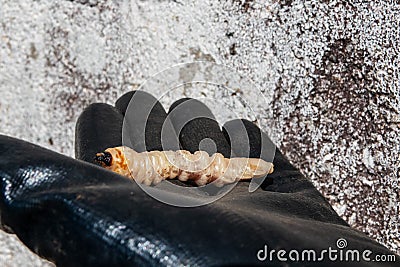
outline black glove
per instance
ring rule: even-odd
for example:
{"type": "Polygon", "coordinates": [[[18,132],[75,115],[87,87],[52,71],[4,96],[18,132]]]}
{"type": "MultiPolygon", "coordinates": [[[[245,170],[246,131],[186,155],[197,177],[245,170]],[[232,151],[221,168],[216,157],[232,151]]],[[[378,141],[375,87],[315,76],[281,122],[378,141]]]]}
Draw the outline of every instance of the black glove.
{"type": "MultiPolygon", "coordinates": [[[[293,249],[301,253],[303,249],[312,249],[319,252],[330,247],[337,250],[336,243],[340,237],[348,242],[346,249],[372,250],[371,260],[377,254],[392,254],[388,250],[362,233],[350,228],[334,211],[321,195],[304,176],[290,164],[277,149],[274,160],[275,170],[254,193],[248,193],[249,182],[240,182],[224,197],[209,205],[193,208],[180,208],[167,205],[155,200],[142,191],[136,183],[93,164],[94,154],[107,148],[121,145],[121,129],[124,115],[133,92],[117,100],[116,108],[105,104],[93,104],[82,113],[77,123],[76,134],[76,160],[23,141],[4,136],[0,136],[0,218],[2,228],[17,235],[32,251],[60,266],[203,266],[262,265],[277,266],[322,264],[314,261],[287,262],[279,261],[274,252],[272,262],[268,258],[261,262],[256,256],[263,258],[266,244],[268,251],[284,249],[288,252],[293,249]]],[[[213,139],[219,152],[226,155],[231,153],[230,145],[239,142],[241,136],[228,136],[207,114],[206,118],[197,118],[183,127],[179,134],[179,143],[182,148],[193,152],[198,150],[199,141],[207,137],[213,139]]],[[[132,140],[132,148],[162,149],[160,130],[167,114],[159,103],[153,108],[147,119],[146,133],[137,133],[145,139],[132,140]]],[[[261,157],[260,141],[267,138],[255,125],[248,121],[244,121],[250,142],[250,157],[261,157]]],[[[361,262],[330,261],[326,254],[322,265],[382,266],[376,262],[361,262]]],[[[145,93],[139,92],[144,100],[153,98],[145,93]]],[[[226,129],[239,122],[232,121],[226,125],[226,129]]],[[[233,151],[237,156],[242,151],[233,151]]],[[[209,112],[205,106],[203,112],[209,112]]]]}

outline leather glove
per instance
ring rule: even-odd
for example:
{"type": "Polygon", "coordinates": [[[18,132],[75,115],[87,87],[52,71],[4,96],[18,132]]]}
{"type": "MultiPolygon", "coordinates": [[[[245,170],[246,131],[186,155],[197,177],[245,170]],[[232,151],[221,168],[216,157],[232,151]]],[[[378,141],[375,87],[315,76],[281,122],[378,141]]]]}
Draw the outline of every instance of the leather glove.
{"type": "MultiPolygon", "coordinates": [[[[312,249],[319,252],[330,247],[337,249],[336,243],[339,238],[345,239],[349,245],[345,249],[372,250],[371,260],[375,254],[392,254],[387,249],[360,232],[351,228],[338,216],[327,202],[308,180],[277,150],[274,159],[275,171],[267,177],[259,189],[252,193],[248,191],[249,182],[240,182],[225,196],[209,205],[193,208],[179,208],[162,203],[145,194],[135,182],[93,164],[94,155],[99,151],[122,144],[122,123],[133,91],[118,99],[115,107],[105,104],[92,104],[81,114],[76,127],[76,160],[29,143],[6,136],[0,136],[0,219],[2,229],[17,235],[22,242],[34,252],[60,266],[246,266],[251,265],[292,266],[319,265],[322,261],[278,261],[275,251],[272,258],[265,258],[265,251],[292,250],[312,249]]],[[[189,107],[184,115],[197,117],[179,131],[179,147],[193,152],[198,150],[199,142],[205,138],[211,138],[215,143],[218,151],[229,157],[234,143],[240,143],[242,136],[228,135],[226,130],[239,122],[231,121],[221,130],[217,122],[210,118],[210,111],[205,107],[195,111],[207,113],[204,117],[192,114],[189,107]]],[[[147,120],[146,131],[134,133],[144,138],[144,145],[133,137],[132,146],[137,149],[161,150],[161,128],[168,114],[157,101],[148,116],[137,121],[147,120]]],[[[264,156],[259,142],[270,139],[249,121],[240,121],[245,127],[250,144],[250,157],[264,156]]],[[[361,262],[330,261],[326,254],[322,266],[332,265],[383,266],[376,262],[361,262]]],[[[137,92],[145,105],[152,96],[142,92],[137,92]]],[[[170,113],[179,104],[189,99],[182,99],[171,106],[170,113]]],[[[172,127],[178,129],[171,118],[172,127]]],[[[240,149],[232,152],[241,155],[240,149]]]]}

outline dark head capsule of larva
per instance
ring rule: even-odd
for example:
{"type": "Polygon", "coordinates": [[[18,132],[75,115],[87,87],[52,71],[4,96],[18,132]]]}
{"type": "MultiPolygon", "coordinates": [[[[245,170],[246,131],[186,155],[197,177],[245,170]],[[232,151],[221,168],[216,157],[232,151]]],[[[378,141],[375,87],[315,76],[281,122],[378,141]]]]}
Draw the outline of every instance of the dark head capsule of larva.
{"type": "Polygon", "coordinates": [[[97,153],[94,159],[95,163],[103,167],[106,167],[111,166],[112,162],[112,157],[111,153],[104,151],[105,152],[97,153]]]}

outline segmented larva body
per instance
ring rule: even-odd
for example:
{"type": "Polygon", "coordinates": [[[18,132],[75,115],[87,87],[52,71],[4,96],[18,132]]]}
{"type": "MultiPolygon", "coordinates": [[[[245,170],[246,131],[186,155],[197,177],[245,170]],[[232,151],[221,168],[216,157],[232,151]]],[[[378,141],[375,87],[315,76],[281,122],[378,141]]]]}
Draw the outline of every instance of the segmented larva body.
{"type": "Polygon", "coordinates": [[[128,147],[122,147],[107,148],[104,152],[97,154],[95,159],[101,166],[127,177],[134,179],[138,182],[148,185],[160,183],[162,180],[178,178],[181,181],[193,180],[197,185],[201,186],[214,181],[217,186],[220,186],[240,180],[262,177],[273,172],[273,164],[257,158],[224,158],[222,154],[216,153],[210,156],[204,151],[197,151],[193,154],[188,151],[183,150],[173,151],[155,151],[139,153],[128,147]]]}

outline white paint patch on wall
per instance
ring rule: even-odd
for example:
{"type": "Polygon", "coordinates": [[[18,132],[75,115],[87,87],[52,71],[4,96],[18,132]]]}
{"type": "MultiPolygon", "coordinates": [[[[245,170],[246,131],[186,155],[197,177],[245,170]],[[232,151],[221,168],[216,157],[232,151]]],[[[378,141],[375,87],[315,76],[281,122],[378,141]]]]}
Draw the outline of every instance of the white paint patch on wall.
{"type": "Polygon", "coordinates": [[[102,71],[105,66],[106,62],[105,53],[105,40],[96,32],[87,29],[85,32],[74,31],[72,34],[74,42],[72,46],[71,45],[72,56],[75,60],[76,65],[79,70],[85,72],[91,73],[95,75],[98,74],[102,74],[102,71]]]}

